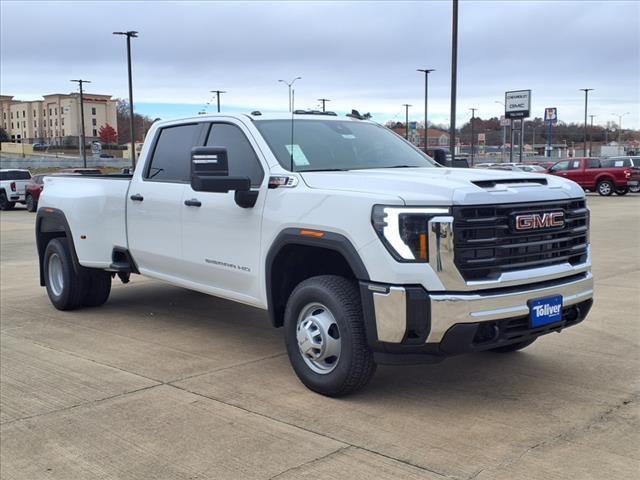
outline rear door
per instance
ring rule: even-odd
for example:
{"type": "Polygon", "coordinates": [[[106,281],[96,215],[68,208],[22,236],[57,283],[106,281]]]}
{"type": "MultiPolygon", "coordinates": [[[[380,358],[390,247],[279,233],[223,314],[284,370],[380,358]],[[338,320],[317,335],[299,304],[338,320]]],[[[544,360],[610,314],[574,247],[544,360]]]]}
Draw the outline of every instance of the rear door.
{"type": "Polygon", "coordinates": [[[158,130],[149,153],[149,159],[140,174],[135,174],[130,187],[127,200],[127,220],[129,248],[141,273],[170,281],[177,278],[182,279],[186,277],[186,271],[182,257],[182,236],[183,194],[186,186],[190,179],[190,152],[193,147],[201,144],[204,123],[190,123],[165,127],[158,130]]]}
{"type": "Polygon", "coordinates": [[[573,159],[569,161],[568,168],[563,176],[577,183],[582,186],[584,186],[584,181],[585,179],[583,162],[586,160],[580,159],[573,159]]]}
{"type": "Polygon", "coordinates": [[[185,263],[190,272],[190,278],[203,289],[214,294],[251,304],[259,304],[261,271],[260,258],[260,241],[262,213],[267,190],[267,167],[251,134],[242,123],[235,120],[211,123],[207,133],[206,146],[226,147],[228,154],[229,176],[245,176],[251,179],[252,190],[259,190],[257,201],[253,208],[241,208],[236,204],[233,191],[227,193],[195,192],[188,183],[184,190],[182,210],[183,230],[183,255],[185,263]]]}

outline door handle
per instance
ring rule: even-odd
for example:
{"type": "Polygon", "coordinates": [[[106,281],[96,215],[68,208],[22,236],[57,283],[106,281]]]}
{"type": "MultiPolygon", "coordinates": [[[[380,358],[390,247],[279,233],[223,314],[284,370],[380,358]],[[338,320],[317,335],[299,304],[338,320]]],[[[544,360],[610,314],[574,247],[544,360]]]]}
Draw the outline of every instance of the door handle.
{"type": "Polygon", "coordinates": [[[201,202],[198,200],[194,198],[195,199],[189,199],[184,201],[184,204],[187,206],[199,207],[201,206],[201,202]]]}
{"type": "Polygon", "coordinates": [[[144,199],[144,197],[142,195],[138,194],[134,194],[130,196],[130,199],[133,201],[143,201],[144,199]]]}

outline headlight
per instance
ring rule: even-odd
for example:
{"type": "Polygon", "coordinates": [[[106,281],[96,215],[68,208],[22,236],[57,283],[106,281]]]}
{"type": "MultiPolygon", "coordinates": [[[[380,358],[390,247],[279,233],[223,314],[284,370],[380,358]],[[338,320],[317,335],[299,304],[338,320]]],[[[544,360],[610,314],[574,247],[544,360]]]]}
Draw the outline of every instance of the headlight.
{"type": "Polygon", "coordinates": [[[372,212],[372,223],[382,242],[396,260],[403,262],[420,262],[425,263],[429,261],[428,228],[428,221],[435,216],[449,214],[449,209],[444,207],[410,207],[375,205],[372,212]]]}

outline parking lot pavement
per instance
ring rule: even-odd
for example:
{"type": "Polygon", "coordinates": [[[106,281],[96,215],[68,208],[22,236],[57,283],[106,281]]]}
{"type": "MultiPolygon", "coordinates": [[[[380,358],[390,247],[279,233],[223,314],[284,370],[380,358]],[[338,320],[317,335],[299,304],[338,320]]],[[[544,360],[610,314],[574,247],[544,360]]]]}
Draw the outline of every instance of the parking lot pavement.
{"type": "Polygon", "coordinates": [[[586,322],[563,333],[546,336],[524,351],[509,355],[484,353],[454,358],[435,366],[381,367],[366,391],[344,399],[329,399],[310,392],[297,380],[286,358],[280,331],[271,328],[264,312],[138,277],[127,286],[116,283],[105,307],[68,312],[55,311],[38,283],[34,236],[34,215],[20,209],[0,214],[0,366],[0,477],[10,479],[227,479],[397,479],[627,479],[637,477],[640,467],[640,325],[640,198],[633,196],[604,198],[590,196],[596,303],[586,322]]]}

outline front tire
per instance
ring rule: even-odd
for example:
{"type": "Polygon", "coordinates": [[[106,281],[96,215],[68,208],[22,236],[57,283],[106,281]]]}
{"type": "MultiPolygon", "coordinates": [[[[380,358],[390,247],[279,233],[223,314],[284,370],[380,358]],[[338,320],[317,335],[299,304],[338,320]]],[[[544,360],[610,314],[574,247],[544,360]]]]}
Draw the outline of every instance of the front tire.
{"type": "Polygon", "coordinates": [[[80,305],[87,307],[95,307],[103,305],[108,299],[110,295],[112,278],[110,273],[103,270],[93,269],[85,269],[86,283],[86,291],[80,305]]]}
{"type": "Polygon", "coordinates": [[[609,180],[603,180],[597,183],[597,192],[602,196],[611,196],[614,191],[614,187],[613,183],[609,180]]]}
{"type": "Polygon", "coordinates": [[[354,280],[332,275],[322,275],[305,280],[294,289],[287,303],[284,323],[286,348],[293,368],[302,383],[310,389],[323,395],[337,397],[352,393],[365,387],[375,373],[376,365],[366,339],[360,295],[357,284],[354,280]]]}
{"type": "Polygon", "coordinates": [[[35,200],[32,195],[27,195],[26,198],[26,202],[25,200],[26,207],[29,212],[36,212],[37,208],[37,204],[35,200]]]}

